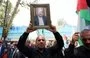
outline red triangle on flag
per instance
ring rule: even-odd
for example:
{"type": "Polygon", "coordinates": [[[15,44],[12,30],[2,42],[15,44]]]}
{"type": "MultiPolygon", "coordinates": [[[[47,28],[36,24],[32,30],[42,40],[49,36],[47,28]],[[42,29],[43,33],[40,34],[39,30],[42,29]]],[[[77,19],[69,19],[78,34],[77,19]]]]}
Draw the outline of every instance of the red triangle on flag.
{"type": "Polygon", "coordinates": [[[82,9],[87,9],[88,8],[86,0],[78,0],[77,7],[77,11],[80,11],[82,9]]]}

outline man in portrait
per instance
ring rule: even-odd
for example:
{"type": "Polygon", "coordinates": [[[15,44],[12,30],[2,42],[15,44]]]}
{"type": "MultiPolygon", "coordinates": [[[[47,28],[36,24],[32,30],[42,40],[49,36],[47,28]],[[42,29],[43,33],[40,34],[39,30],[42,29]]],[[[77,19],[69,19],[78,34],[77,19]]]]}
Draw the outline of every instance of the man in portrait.
{"type": "Polygon", "coordinates": [[[36,8],[35,9],[36,15],[34,17],[34,25],[37,26],[44,26],[45,25],[46,27],[47,23],[47,17],[45,16],[46,10],[43,10],[46,8],[40,7],[36,8]]]}

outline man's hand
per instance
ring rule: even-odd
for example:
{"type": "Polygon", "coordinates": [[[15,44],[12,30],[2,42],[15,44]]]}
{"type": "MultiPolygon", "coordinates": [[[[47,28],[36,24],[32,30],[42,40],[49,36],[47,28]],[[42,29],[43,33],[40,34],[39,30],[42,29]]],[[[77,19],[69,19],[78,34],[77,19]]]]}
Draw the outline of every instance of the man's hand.
{"type": "Polygon", "coordinates": [[[57,32],[56,29],[56,27],[52,25],[51,25],[49,30],[52,32],[55,32],[53,33],[57,32]]]}
{"type": "Polygon", "coordinates": [[[34,30],[28,27],[26,30],[26,33],[29,33],[34,31],[34,30]]]}
{"type": "Polygon", "coordinates": [[[26,29],[26,33],[29,33],[34,31],[36,30],[31,27],[32,25],[33,24],[29,24],[29,27],[26,29]]]}

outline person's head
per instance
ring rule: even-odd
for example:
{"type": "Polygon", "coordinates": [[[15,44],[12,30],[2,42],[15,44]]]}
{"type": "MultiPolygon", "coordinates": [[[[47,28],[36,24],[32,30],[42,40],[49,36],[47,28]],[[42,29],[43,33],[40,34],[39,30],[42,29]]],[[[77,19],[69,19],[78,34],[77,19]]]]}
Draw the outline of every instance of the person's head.
{"type": "Polygon", "coordinates": [[[36,39],[36,47],[40,48],[42,48],[40,49],[45,48],[46,42],[45,37],[40,35],[40,37],[39,35],[36,39]]]}
{"type": "Polygon", "coordinates": [[[36,15],[41,17],[42,16],[44,15],[44,8],[40,7],[36,8],[36,15]]]}
{"type": "Polygon", "coordinates": [[[90,29],[84,29],[83,32],[82,30],[80,35],[83,43],[85,47],[89,48],[90,50],[90,29]]]}

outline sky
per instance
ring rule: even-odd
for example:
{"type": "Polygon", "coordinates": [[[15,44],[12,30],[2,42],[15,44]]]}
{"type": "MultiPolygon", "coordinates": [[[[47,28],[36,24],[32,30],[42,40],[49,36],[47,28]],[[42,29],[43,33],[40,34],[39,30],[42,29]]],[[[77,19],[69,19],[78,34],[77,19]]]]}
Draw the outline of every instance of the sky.
{"type": "MultiPolygon", "coordinates": [[[[52,25],[56,25],[57,27],[57,23],[59,19],[64,19],[67,23],[68,24],[73,26],[77,26],[78,15],[76,13],[77,0],[38,0],[38,2],[36,3],[41,4],[39,3],[43,4],[43,3],[51,5],[50,6],[50,16],[52,23],[52,25]]],[[[28,9],[24,7],[19,7],[20,11],[19,12],[15,17],[13,21],[13,25],[18,26],[28,26],[30,22],[30,8],[28,9]]],[[[18,0],[13,1],[15,0],[11,0],[11,1],[13,4],[14,5],[16,4],[14,3],[18,0]]],[[[28,2],[31,1],[32,4],[33,0],[25,0],[23,0],[28,2]]]]}

